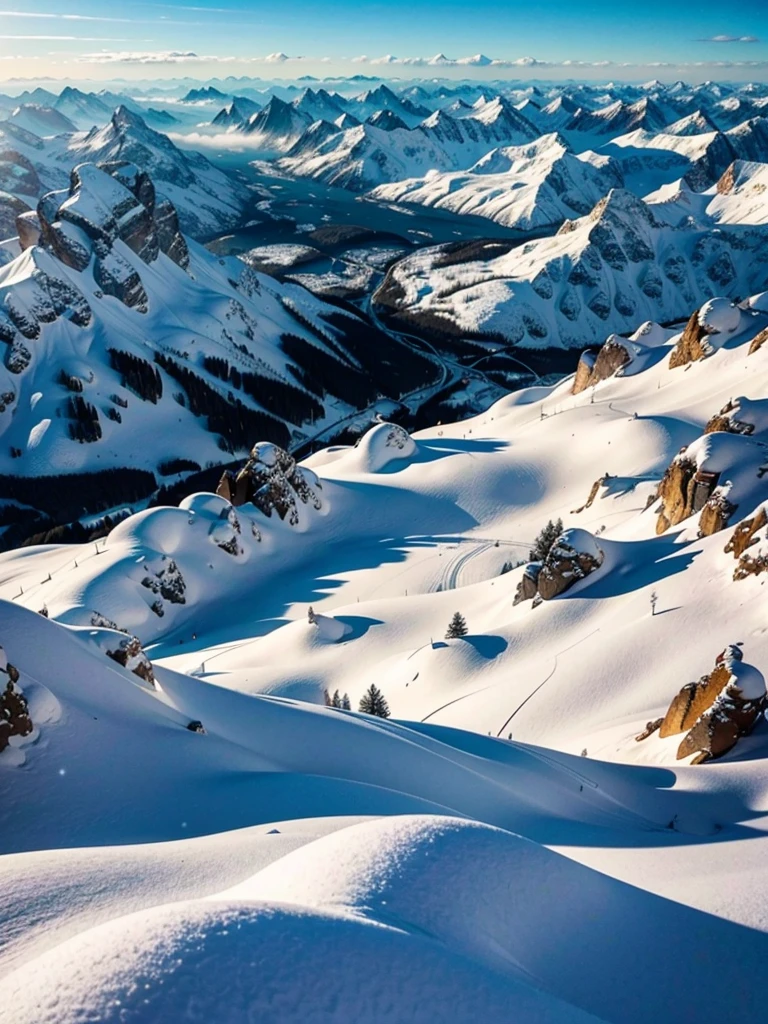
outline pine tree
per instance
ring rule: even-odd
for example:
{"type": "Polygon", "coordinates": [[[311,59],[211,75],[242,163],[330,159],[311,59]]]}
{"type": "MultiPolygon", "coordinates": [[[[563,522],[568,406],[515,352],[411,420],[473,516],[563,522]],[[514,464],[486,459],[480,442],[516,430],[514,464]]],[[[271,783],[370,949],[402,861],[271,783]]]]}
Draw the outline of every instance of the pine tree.
{"type": "Polygon", "coordinates": [[[460,612],[457,611],[451,620],[445,635],[447,639],[464,637],[468,634],[468,629],[466,621],[460,612]]]}
{"type": "Polygon", "coordinates": [[[351,704],[349,696],[345,691],[342,701],[341,705],[342,709],[347,710],[351,710],[351,704]]]}
{"type": "Polygon", "coordinates": [[[359,705],[359,711],[386,719],[390,716],[390,711],[386,700],[383,694],[373,682],[361,699],[359,705]]]}
{"type": "Polygon", "coordinates": [[[337,708],[342,708],[342,703],[339,691],[340,690],[336,689],[330,702],[330,706],[337,708]]]}
{"type": "Polygon", "coordinates": [[[529,554],[530,561],[545,561],[555,542],[563,531],[563,525],[562,521],[559,517],[556,521],[550,520],[538,535],[529,554]]]}

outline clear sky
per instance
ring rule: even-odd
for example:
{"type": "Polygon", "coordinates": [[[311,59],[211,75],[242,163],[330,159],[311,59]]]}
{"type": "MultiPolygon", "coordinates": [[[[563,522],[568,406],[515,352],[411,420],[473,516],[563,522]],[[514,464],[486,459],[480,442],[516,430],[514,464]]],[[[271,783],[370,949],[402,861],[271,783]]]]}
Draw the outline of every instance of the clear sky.
{"type": "Polygon", "coordinates": [[[263,77],[368,73],[417,76],[439,72],[449,77],[592,78],[661,78],[763,80],[768,79],[768,0],[730,5],[714,0],[695,3],[648,0],[632,5],[616,0],[524,0],[305,0],[199,0],[156,2],[83,0],[0,0],[0,55],[0,78],[25,77],[82,78],[219,77],[231,74],[263,77]],[[428,64],[439,53],[454,61],[480,54],[498,62],[481,71],[476,64],[428,64]]]}

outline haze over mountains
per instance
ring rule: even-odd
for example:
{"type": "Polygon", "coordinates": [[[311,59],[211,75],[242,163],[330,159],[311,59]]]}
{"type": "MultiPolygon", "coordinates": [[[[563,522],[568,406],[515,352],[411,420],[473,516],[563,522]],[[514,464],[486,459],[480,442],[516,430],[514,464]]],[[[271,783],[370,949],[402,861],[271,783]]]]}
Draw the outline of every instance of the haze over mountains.
{"type": "MultiPolygon", "coordinates": [[[[768,480],[768,92],[766,84],[450,81],[438,77],[420,79],[223,79],[7,88],[0,98],[0,836],[0,1003],[15,1024],[85,1020],[159,1024],[189,1018],[224,1024],[519,1022],[526,1024],[678,1024],[682,1020],[759,1021],[764,1014],[766,847],[768,480]]],[[[492,66],[480,53],[466,67],[492,66]]]]}

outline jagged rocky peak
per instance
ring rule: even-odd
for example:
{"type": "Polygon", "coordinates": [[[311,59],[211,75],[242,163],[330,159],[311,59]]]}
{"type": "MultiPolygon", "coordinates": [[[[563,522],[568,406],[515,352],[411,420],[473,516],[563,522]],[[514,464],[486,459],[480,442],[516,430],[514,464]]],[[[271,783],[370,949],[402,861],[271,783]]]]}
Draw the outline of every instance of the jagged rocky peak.
{"type": "Polygon", "coordinates": [[[245,466],[237,473],[224,471],[216,493],[235,506],[251,503],[269,518],[275,510],[281,520],[287,520],[292,525],[299,525],[301,505],[321,512],[325,506],[320,494],[321,484],[313,472],[306,468],[300,468],[292,456],[283,449],[269,442],[260,442],[255,445],[245,466]]]}
{"type": "Polygon", "coordinates": [[[47,193],[39,202],[37,210],[41,242],[66,264],[77,270],[84,270],[93,255],[103,258],[118,238],[146,263],[153,262],[162,250],[182,268],[188,265],[189,256],[186,244],[180,233],[176,212],[169,200],[156,196],[154,184],[148,174],[129,162],[113,162],[100,165],[80,164],[72,170],[69,190],[47,193]]]}

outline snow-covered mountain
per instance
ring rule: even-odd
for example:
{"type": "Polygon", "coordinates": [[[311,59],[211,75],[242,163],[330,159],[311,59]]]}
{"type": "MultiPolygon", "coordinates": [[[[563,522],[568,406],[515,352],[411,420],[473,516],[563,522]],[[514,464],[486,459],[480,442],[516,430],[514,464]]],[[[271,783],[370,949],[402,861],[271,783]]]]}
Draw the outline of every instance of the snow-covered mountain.
{"type": "Polygon", "coordinates": [[[314,178],[328,183],[358,190],[421,175],[434,170],[443,171],[469,168],[497,146],[522,145],[535,139],[539,133],[511,104],[498,98],[467,115],[455,116],[438,110],[411,129],[394,110],[387,109],[370,116],[365,124],[322,136],[316,143],[313,136],[301,138],[277,165],[294,176],[314,178]]]}
{"type": "Polygon", "coordinates": [[[204,493],[127,519],[97,546],[41,548],[0,557],[5,729],[0,758],[0,814],[7,927],[0,955],[0,996],[18,1024],[61,1019],[144,1020],[246,1016],[295,1024],[317,1017],[372,1020],[533,1021],[549,1024],[677,1024],[681,1018],[759,1020],[764,1006],[761,986],[734,981],[759,972],[765,956],[766,780],[764,575],[766,567],[767,318],[764,295],[740,307],[714,296],[692,313],[683,333],[644,323],[630,339],[612,339],[576,378],[509,396],[478,418],[409,435],[380,423],[356,447],[325,450],[297,467],[271,446],[258,445],[242,477],[262,506],[204,493]],[[358,701],[373,682],[383,693],[395,720],[324,706],[324,690],[358,701]],[[503,572],[504,563],[527,559],[536,534],[559,518],[564,526],[542,560],[503,572]],[[443,637],[457,611],[467,623],[457,636],[443,637]],[[148,653],[115,625],[154,642],[148,653]]]}
{"type": "Polygon", "coordinates": [[[7,119],[8,122],[41,137],[77,131],[77,127],[71,120],[55,108],[32,104],[24,104],[15,108],[7,119]]]}
{"type": "Polygon", "coordinates": [[[81,162],[132,162],[146,172],[176,206],[183,230],[194,236],[201,236],[225,229],[239,220],[249,198],[248,190],[196,152],[181,150],[164,134],[149,127],[140,115],[123,106],[118,108],[101,128],[94,128],[87,132],[71,132],[43,139],[11,121],[0,122],[0,188],[26,201],[39,199],[46,190],[66,187],[72,167],[81,162]]]}
{"type": "Polygon", "coordinates": [[[393,266],[375,299],[403,322],[433,330],[493,338],[524,347],[583,347],[606,330],[624,332],[641,318],[674,321],[716,289],[735,298],[768,288],[768,237],[762,229],[766,207],[761,188],[762,165],[753,165],[726,172],[725,178],[705,193],[698,194],[681,184],[653,195],[647,203],[622,189],[612,189],[587,216],[566,222],[554,236],[512,247],[489,244],[487,249],[460,244],[419,251],[393,266]],[[723,219],[723,193],[729,193],[739,188],[728,207],[739,211],[723,219]],[[748,191],[756,197],[756,202],[740,201],[748,191]]]}
{"type": "Polygon", "coordinates": [[[527,145],[492,150],[467,172],[431,172],[421,179],[410,179],[379,187],[371,193],[373,198],[390,202],[407,202],[486,217],[505,226],[528,230],[559,224],[567,218],[587,213],[612,187],[621,186],[623,179],[617,165],[613,159],[586,152],[575,156],[559,136],[552,134],[527,145]]]}
{"type": "Polygon", "coordinates": [[[99,472],[130,467],[126,475],[141,471],[145,498],[155,489],[155,472],[201,469],[249,448],[254,434],[287,446],[372,403],[380,392],[394,398],[428,384],[437,373],[433,364],[349,313],[326,305],[296,285],[280,285],[234,258],[217,259],[182,235],[173,203],[156,192],[151,178],[131,164],[119,160],[100,169],[89,163],[75,168],[69,189],[44,196],[35,213],[23,213],[17,221],[22,254],[0,269],[0,333],[5,353],[0,375],[2,453],[0,471],[22,481],[14,485],[6,475],[3,496],[56,515],[56,504],[39,499],[39,477],[55,477],[67,508],[58,521],[70,519],[78,481],[69,486],[61,475],[91,473],[88,495],[75,504],[93,509],[99,472]],[[369,350],[360,344],[363,336],[378,343],[369,350]]]}
{"type": "Polygon", "coordinates": [[[243,128],[252,116],[259,112],[261,105],[255,101],[248,98],[235,96],[229,105],[221,109],[212,120],[213,125],[222,128],[243,128]]]}
{"type": "Polygon", "coordinates": [[[312,117],[274,95],[263,108],[248,119],[242,129],[254,142],[258,142],[264,149],[286,150],[296,141],[312,122],[312,117]]]}

